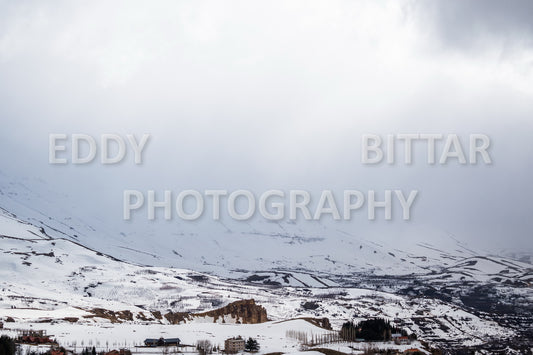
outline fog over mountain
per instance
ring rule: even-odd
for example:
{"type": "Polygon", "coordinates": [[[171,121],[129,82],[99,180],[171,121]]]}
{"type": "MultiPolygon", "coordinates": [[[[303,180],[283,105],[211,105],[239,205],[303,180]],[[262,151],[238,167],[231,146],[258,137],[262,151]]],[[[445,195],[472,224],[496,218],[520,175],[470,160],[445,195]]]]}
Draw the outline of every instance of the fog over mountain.
{"type": "MultiPolygon", "coordinates": [[[[299,219],[294,223],[308,237],[323,237],[329,253],[343,253],[339,240],[370,241],[399,245],[414,241],[439,242],[451,236],[476,248],[491,251],[531,251],[531,219],[533,131],[533,32],[530,21],[532,9],[530,1],[492,2],[452,1],[431,5],[416,1],[298,2],[138,2],[86,2],[0,2],[0,76],[1,158],[2,191],[27,191],[9,184],[16,181],[29,188],[27,205],[51,204],[55,219],[72,214],[88,221],[114,243],[139,248],[165,249],[166,245],[196,245],[184,233],[196,233],[197,240],[208,240],[206,256],[215,254],[223,244],[233,242],[228,229],[257,238],[283,228],[258,218],[248,222],[212,221],[207,213],[200,221],[164,220],[160,213],[155,221],[147,221],[146,212],[135,214],[132,221],[123,221],[123,191],[127,189],[176,192],[188,189],[252,190],[257,197],[267,189],[310,191],[315,204],[322,190],[333,190],[339,197],[344,190],[376,191],[381,199],[385,190],[419,190],[410,221],[403,221],[398,213],[388,222],[380,211],[375,221],[369,221],[365,212],[355,212],[353,220],[337,222],[325,217],[320,222],[299,219]],[[492,164],[461,165],[452,159],[445,164],[428,165],[426,161],[426,145],[414,143],[412,165],[403,164],[403,144],[397,143],[395,164],[364,165],[361,161],[361,138],[368,133],[380,135],[411,133],[457,134],[467,151],[469,134],[480,133],[490,137],[492,164]],[[122,164],[52,165],[48,162],[49,133],[85,133],[97,138],[104,133],[151,135],[141,166],[134,164],[131,150],[122,164]]],[[[312,253],[312,243],[294,249],[294,253],[312,253]]],[[[102,235],[87,234],[85,241],[97,244],[102,235]]],[[[0,206],[6,208],[14,204],[2,196],[0,206]]],[[[437,143],[437,158],[445,144],[437,143]]]]}

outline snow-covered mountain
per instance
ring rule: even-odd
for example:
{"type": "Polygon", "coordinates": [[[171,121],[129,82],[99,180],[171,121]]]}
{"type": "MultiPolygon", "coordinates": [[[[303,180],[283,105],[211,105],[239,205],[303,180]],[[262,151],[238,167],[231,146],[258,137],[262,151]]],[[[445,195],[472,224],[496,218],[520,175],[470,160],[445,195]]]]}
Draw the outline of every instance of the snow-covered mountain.
{"type": "MultiPolygon", "coordinates": [[[[495,255],[493,251],[470,246],[444,232],[421,230],[419,235],[403,236],[382,241],[378,239],[367,239],[354,232],[354,226],[325,224],[318,221],[299,223],[290,221],[270,222],[259,219],[245,222],[235,221],[201,221],[195,222],[165,221],[111,224],[82,209],[84,205],[71,200],[68,196],[51,191],[42,180],[10,180],[7,176],[0,174],[0,208],[21,220],[32,224],[35,233],[55,238],[64,238],[135,264],[184,268],[236,279],[248,278],[258,273],[278,272],[268,279],[274,283],[278,283],[280,273],[288,272],[310,273],[328,278],[349,281],[351,274],[370,273],[377,275],[404,275],[443,271],[468,258],[495,255]]],[[[293,280],[281,284],[298,285],[316,285],[312,280],[293,280]]],[[[522,255],[522,260],[529,260],[522,255]]]]}
{"type": "MultiPolygon", "coordinates": [[[[438,346],[492,348],[496,339],[499,344],[516,344],[521,349],[531,337],[533,268],[530,264],[509,258],[485,254],[476,251],[450,237],[441,245],[420,242],[400,248],[355,238],[339,231],[326,239],[327,228],[310,235],[295,225],[276,224],[276,228],[283,228],[284,233],[260,232],[260,226],[250,225],[241,230],[228,228],[217,253],[209,260],[201,249],[204,240],[196,231],[190,245],[177,243],[176,247],[159,245],[154,240],[147,251],[127,243],[128,238],[103,228],[89,216],[75,217],[76,210],[38,195],[19,183],[10,182],[1,188],[2,204],[0,214],[0,277],[1,283],[0,318],[14,318],[19,327],[46,324],[52,330],[70,323],[71,330],[62,333],[65,340],[73,341],[75,329],[108,323],[112,319],[133,326],[137,324],[170,325],[173,318],[164,315],[180,313],[195,314],[216,309],[243,299],[252,299],[266,308],[269,319],[274,322],[297,318],[328,318],[336,329],[346,320],[384,317],[416,334],[422,339],[438,346]],[[172,262],[183,266],[179,268],[148,265],[172,262]],[[337,253],[326,253],[334,239],[337,253]],[[242,250],[255,250],[248,255],[242,250]]],[[[203,316],[187,318],[187,324],[234,323],[236,319],[230,316],[215,319],[203,316]]],[[[308,331],[321,332],[320,328],[308,331]]]]}

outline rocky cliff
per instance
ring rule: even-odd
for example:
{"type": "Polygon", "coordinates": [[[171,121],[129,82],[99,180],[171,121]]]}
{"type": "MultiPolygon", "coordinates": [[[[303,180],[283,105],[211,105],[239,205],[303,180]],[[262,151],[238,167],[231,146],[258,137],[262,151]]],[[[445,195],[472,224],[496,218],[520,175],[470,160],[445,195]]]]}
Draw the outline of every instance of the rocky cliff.
{"type": "Polygon", "coordinates": [[[240,324],[253,324],[266,322],[268,319],[266,310],[263,306],[257,305],[253,299],[242,300],[231,303],[221,308],[214,310],[201,313],[176,313],[170,312],[165,314],[165,318],[171,323],[176,324],[189,321],[198,318],[206,317],[213,318],[213,322],[218,322],[220,319],[222,323],[229,322],[240,324]]]}

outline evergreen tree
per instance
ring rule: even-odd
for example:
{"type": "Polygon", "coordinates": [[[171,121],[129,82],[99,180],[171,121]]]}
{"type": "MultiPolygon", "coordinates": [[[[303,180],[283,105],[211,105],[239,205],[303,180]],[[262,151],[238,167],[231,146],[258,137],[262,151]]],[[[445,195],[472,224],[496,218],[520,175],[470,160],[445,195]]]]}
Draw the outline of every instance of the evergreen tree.
{"type": "Polygon", "coordinates": [[[404,330],[391,326],[390,322],[384,319],[378,318],[374,319],[365,320],[356,324],[349,322],[344,323],[341,329],[340,334],[341,338],[346,341],[353,341],[358,338],[364,339],[368,341],[387,341],[391,339],[391,333],[400,333],[403,335],[408,335],[404,330]]]}
{"type": "Polygon", "coordinates": [[[254,339],[250,337],[246,342],[245,346],[245,350],[251,352],[255,352],[259,350],[260,348],[259,343],[254,339]]]}
{"type": "Polygon", "coordinates": [[[0,338],[0,355],[14,355],[16,350],[16,346],[13,340],[9,337],[3,334],[0,338]]]}

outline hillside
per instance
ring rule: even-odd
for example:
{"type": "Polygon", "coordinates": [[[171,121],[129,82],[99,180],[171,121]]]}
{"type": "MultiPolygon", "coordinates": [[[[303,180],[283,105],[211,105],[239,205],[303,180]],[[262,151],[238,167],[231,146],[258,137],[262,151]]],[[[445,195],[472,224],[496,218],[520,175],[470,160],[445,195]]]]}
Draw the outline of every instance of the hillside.
{"type": "Polygon", "coordinates": [[[331,280],[311,274],[262,272],[247,280],[228,280],[184,269],[142,266],[122,261],[69,240],[50,237],[37,227],[19,220],[4,211],[0,216],[1,237],[0,286],[2,290],[0,305],[0,318],[12,317],[17,327],[35,326],[56,333],[61,328],[64,340],[82,336],[76,329],[116,323],[127,325],[143,324],[158,327],[175,323],[187,324],[234,324],[264,321],[265,314],[249,312],[233,305],[244,298],[252,299],[265,310],[270,322],[304,317],[313,318],[328,318],[335,330],[347,319],[364,319],[372,317],[384,317],[418,335],[422,339],[436,345],[461,346],[486,344],[488,339],[498,339],[503,343],[522,336],[523,327],[532,320],[524,315],[519,319],[516,310],[493,314],[468,301],[469,291],[492,282],[500,296],[506,294],[508,299],[507,307],[531,307],[533,294],[527,284],[531,283],[531,269],[525,264],[503,258],[469,257],[438,273],[434,271],[414,276],[382,276],[358,274],[353,286],[338,287],[331,280]],[[297,280],[300,287],[283,287],[264,280],[274,281],[297,280]],[[177,321],[175,314],[186,314],[177,321]],[[457,284],[442,280],[455,279],[457,284]]]}

